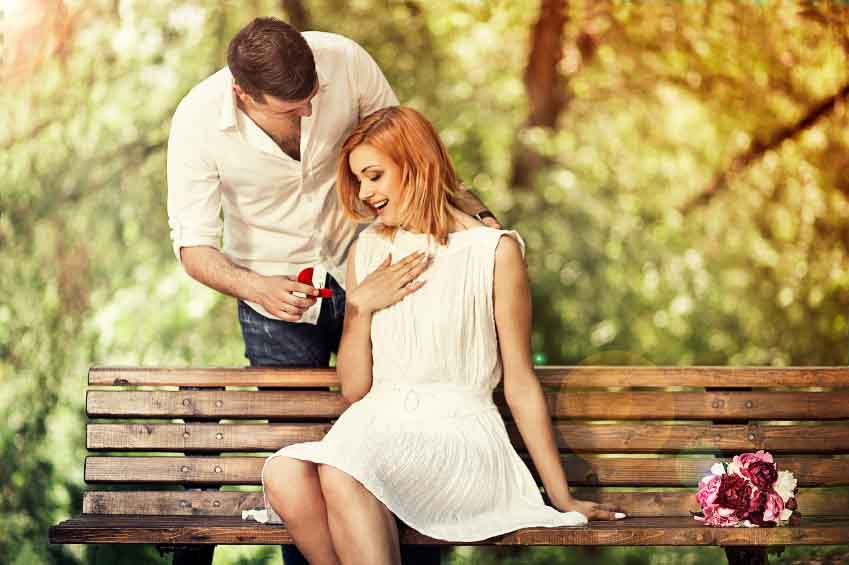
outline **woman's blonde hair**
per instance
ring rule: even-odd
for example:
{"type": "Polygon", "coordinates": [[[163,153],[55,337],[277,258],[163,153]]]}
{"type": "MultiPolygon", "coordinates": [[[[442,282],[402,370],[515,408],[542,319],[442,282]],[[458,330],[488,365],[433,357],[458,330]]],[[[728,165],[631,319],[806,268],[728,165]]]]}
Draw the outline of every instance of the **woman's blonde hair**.
{"type": "MultiPolygon", "coordinates": [[[[450,225],[449,204],[453,205],[459,190],[459,182],[445,148],[433,126],[421,113],[409,107],[393,106],[376,111],[365,118],[355,127],[342,146],[337,172],[337,188],[339,200],[346,215],[357,223],[368,223],[376,217],[374,211],[359,199],[360,183],[350,169],[349,158],[352,151],[360,145],[367,144],[384,153],[399,166],[401,173],[401,204],[399,208],[400,226],[407,228],[413,228],[433,236],[441,244],[446,244],[450,225]]],[[[377,223],[376,228],[382,235],[393,236],[397,228],[377,223]]]]}

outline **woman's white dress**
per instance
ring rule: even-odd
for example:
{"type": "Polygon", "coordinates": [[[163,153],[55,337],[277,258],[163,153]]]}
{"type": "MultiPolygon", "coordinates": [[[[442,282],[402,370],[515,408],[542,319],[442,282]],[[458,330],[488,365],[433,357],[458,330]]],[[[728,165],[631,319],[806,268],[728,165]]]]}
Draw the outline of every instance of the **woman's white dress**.
{"type": "Polygon", "coordinates": [[[285,446],[267,459],[283,456],[331,465],[354,477],[403,522],[424,535],[448,541],[477,541],[525,527],[577,526],[587,524],[584,514],[560,511],[546,505],[530,472],[511,444],[502,419],[491,396],[502,375],[493,308],[493,277],[496,246],[503,235],[513,236],[525,248],[517,232],[480,227],[450,234],[447,246],[441,246],[425,235],[399,230],[392,241],[369,227],[360,234],[356,248],[355,271],[358,282],[377,267],[391,251],[393,264],[416,250],[429,250],[435,260],[421,278],[429,282],[397,304],[375,313],[372,322],[373,386],[365,396],[345,410],[322,440],[285,446]]]}

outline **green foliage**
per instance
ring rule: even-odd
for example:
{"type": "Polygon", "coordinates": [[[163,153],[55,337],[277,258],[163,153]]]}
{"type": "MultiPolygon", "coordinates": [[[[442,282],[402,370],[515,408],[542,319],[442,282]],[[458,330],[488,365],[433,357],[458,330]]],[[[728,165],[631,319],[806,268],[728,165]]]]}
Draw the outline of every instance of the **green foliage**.
{"type": "MultiPolygon", "coordinates": [[[[305,3],[313,28],[345,34],[362,43],[378,60],[403,101],[424,111],[437,125],[463,178],[526,239],[535,304],[535,352],[549,363],[640,364],[832,365],[846,362],[849,292],[849,132],[844,104],[737,171],[707,204],[686,212],[682,208],[738,157],[795,123],[848,82],[845,2],[570,2],[561,74],[568,99],[556,131],[521,128],[527,111],[522,81],[536,4],[511,2],[317,0],[305,3]],[[508,185],[516,141],[546,158],[528,190],[508,185]],[[577,49],[580,38],[593,40],[592,51],[577,49]]],[[[164,153],[170,118],[181,96],[223,64],[227,40],[252,17],[262,14],[284,15],[276,2],[95,0],[67,3],[67,27],[48,28],[53,54],[3,79],[0,148],[0,410],[8,423],[0,431],[0,553],[14,563],[135,562],[157,559],[155,549],[48,547],[46,526],[79,511],[83,451],[83,392],[87,367],[97,364],[166,365],[243,365],[234,302],[190,281],[176,264],[168,240],[164,153]]],[[[252,553],[220,552],[217,561],[261,562],[279,558],[271,547],[252,553]]],[[[608,553],[617,562],[659,563],[646,549],[608,553]]],[[[563,561],[583,554],[578,550],[557,550],[563,561]]]]}

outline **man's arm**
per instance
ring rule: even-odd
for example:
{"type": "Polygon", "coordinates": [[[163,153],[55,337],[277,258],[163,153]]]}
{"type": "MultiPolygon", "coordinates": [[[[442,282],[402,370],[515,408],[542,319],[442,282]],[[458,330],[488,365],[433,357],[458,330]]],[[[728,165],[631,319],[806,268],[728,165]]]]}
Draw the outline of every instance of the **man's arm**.
{"type": "Polygon", "coordinates": [[[313,287],[296,281],[292,277],[276,276],[263,276],[233,263],[218,249],[207,246],[194,246],[180,248],[181,263],[189,276],[207,286],[230,296],[259,304],[269,313],[284,320],[292,322],[298,321],[306,310],[314,304],[319,291],[313,287]],[[300,292],[305,294],[308,298],[300,298],[291,292],[300,292]]]}
{"type": "Polygon", "coordinates": [[[459,192],[455,203],[459,209],[470,216],[474,216],[485,213],[485,217],[480,217],[480,220],[486,225],[493,228],[499,229],[502,227],[495,217],[472,191],[468,189],[465,185],[461,183],[459,192]]]}
{"type": "Polygon", "coordinates": [[[367,51],[358,44],[352,41],[351,47],[353,51],[351,63],[349,67],[349,77],[353,84],[353,88],[357,98],[360,119],[380,109],[391,106],[397,106],[399,102],[395,94],[378,65],[367,51]]]}
{"type": "Polygon", "coordinates": [[[190,276],[203,284],[228,295],[260,304],[269,313],[287,321],[298,321],[304,311],[315,303],[315,298],[301,298],[292,294],[295,290],[309,297],[319,294],[316,289],[287,277],[266,277],[234,264],[219,250],[222,227],[221,210],[220,179],[217,166],[197,122],[188,115],[185,107],[178,107],[171,125],[167,154],[168,210],[169,223],[175,255],[190,276]]]}

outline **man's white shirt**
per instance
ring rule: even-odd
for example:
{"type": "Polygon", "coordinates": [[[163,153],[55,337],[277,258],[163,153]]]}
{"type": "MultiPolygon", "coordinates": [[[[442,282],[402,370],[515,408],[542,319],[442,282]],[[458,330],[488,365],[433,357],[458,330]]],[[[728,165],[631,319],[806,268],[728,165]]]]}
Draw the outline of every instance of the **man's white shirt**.
{"type": "MultiPolygon", "coordinates": [[[[364,225],[357,225],[344,216],[335,193],[335,179],[340,147],[354,126],[366,115],[399,102],[373,58],[355,42],[339,35],[317,32],[302,33],[314,54],[319,84],[318,94],[312,99],[312,116],[301,119],[300,162],[291,158],[236,105],[232,75],[226,66],[193,88],[181,101],[172,120],[167,156],[168,212],[174,251],[179,261],[181,247],[208,246],[220,249],[231,261],[262,275],[294,275],[307,266],[315,266],[315,284],[322,287],[328,272],[345,288],[345,263],[349,247],[364,225]]],[[[321,299],[301,317],[304,323],[317,324],[321,299]]],[[[275,318],[256,303],[247,303],[259,313],[275,318]]]]}

